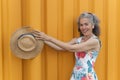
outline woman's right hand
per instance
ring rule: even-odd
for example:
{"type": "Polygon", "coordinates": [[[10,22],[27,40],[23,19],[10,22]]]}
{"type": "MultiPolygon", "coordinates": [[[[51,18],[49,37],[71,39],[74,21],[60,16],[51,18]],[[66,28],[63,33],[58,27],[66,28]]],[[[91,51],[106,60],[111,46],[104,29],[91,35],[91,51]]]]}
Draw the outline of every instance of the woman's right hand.
{"type": "Polygon", "coordinates": [[[43,32],[38,31],[34,31],[33,34],[37,40],[40,40],[49,41],[50,37],[43,32]]]}

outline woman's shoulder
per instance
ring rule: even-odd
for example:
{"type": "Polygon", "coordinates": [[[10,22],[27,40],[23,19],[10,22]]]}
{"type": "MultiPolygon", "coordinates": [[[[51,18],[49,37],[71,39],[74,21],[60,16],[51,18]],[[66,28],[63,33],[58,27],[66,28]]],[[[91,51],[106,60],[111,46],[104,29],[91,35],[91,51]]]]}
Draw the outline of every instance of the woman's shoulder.
{"type": "Polygon", "coordinates": [[[95,36],[93,36],[93,39],[97,40],[99,43],[101,47],[101,41],[99,37],[95,36]]]}
{"type": "Polygon", "coordinates": [[[102,43],[101,45],[101,41],[99,37],[95,36],[94,35],[92,39],[91,37],[91,43],[92,41],[95,45],[96,43],[99,48],[99,50],[100,50],[102,43]]]}

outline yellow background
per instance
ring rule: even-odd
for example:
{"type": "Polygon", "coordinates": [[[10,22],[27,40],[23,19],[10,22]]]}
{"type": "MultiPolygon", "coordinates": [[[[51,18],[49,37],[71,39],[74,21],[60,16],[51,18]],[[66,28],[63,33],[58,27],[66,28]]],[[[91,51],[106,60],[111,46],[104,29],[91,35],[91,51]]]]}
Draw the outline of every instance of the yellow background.
{"type": "Polygon", "coordinates": [[[98,76],[99,80],[120,80],[120,58],[119,60],[120,52],[120,0],[0,0],[0,80],[69,80],[74,64],[74,55],[73,53],[65,52],[59,52],[47,46],[44,46],[44,48],[42,52],[36,58],[28,60],[24,60],[16,57],[12,53],[10,49],[10,38],[12,33],[17,29],[21,27],[26,25],[30,26],[35,29],[42,31],[58,39],[66,42],[76,36],[79,36],[79,33],[77,31],[77,26],[76,22],[79,15],[81,13],[85,11],[93,12],[94,13],[100,18],[101,22],[100,27],[101,25],[101,34],[100,38],[102,42],[102,47],[99,55],[95,65],[95,69],[98,76]]]}

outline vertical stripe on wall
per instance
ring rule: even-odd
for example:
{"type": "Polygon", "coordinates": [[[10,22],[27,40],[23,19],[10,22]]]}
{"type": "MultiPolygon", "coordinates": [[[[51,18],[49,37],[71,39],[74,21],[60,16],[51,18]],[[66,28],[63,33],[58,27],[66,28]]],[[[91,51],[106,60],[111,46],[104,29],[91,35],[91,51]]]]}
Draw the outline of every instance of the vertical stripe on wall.
{"type": "Polygon", "coordinates": [[[94,3],[94,11],[99,18],[100,20],[101,35],[100,37],[102,41],[102,45],[100,53],[97,60],[95,68],[96,70],[96,72],[98,76],[99,80],[107,80],[109,79],[106,79],[107,69],[107,63],[106,65],[107,61],[107,53],[106,55],[107,51],[107,30],[108,32],[107,28],[108,24],[107,26],[107,16],[106,12],[107,14],[107,9],[109,9],[105,6],[107,5],[105,0],[96,0],[94,3]],[[101,65],[102,64],[104,65],[101,65]]]}
{"type": "Polygon", "coordinates": [[[21,4],[20,0],[11,0],[13,1],[9,0],[10,1],[6,0],[2,0],[1,9],[2,10],[1,13],[2,14],[1,19],[2,25],[1,27],[2,31],[1,29],[2,35],[2,60],[3,61],[2,64],[3,65],[2,72],[3,70],[2,75],[3,75],[2,78],[3,76],[2,80],[22,80],[22,64],[21,59],[17,58],[13,55],[11,53],[10,49],[10,45],[9,40],[10,42],[10,37],[14,30],[21,26],[21,6],[20,2],[21,4]]]}
{"type": "Polygon", "coordinates": [[[1,63],[0,70],[0,80],[3,80],[3,58],[2,54],[3,56],[2,51],[2,2],[0,0],[0,65],[1,63]]]}
{"type": "Polygon", "coordinates": [[[117,12],[117,0],[114,1],[110,0],[108,3],[108,14],[107,12],[108,16],[108,54],[109,52],[108,57],[108,69],[107,67],[108,71],[108,77],[107,75],[108,79],[108,80],[112,79],[111,80],[115,79],[113,80],[118,80],[119,75],[118,70],[119,66],[118,68],[118,60],[119,62],[118,58],[119,60],[118,56],[117,58],[119,49],[117,46],[118,45],[118,41],[117,37],[119,36],[117,30],[119,21],[118,23],[117,20],[117,15],[118,17],[117,12]]]}
{"type": "Polygon", "coordinates": [[[119,75],[120,69],[119,70],[120,65],[119,58],[120,49],[119,51],[120,43],[120,35],[119,37],[120,31],[119,24],[120,18],[120,1],[118,0],[0,0],[0,80],[69,80],[71,75],[72,71],[75,61],[74,54],[69,52],[63,52],[57,51],[53,49],[46,45],[45,45],[43,50],[42,51],[38,56],[33,59],[26,60],[15,57],[12,53],[10,49],[10,38],[11,36],[15,31],[17,29],[24,26],[30,26],[35,29],[41,31],[62,41],[67,42],[73,38],[79,36],[79,34],[77,31],[77,17],[83,12],[93,12],[99,17],[100,21],[101,34],[100,38],[102,42],[102,45],[101,50],[95,65],[95,69],[98,76],[99,80],[120,80],[119,75]]]}
{"type": "MultiPolygon", "coordinates": [[[[47,34],[52,36],[56,38],[57,38],[57,19],[58,21],[57,14],[57,0],[46,0],[46,30],[45,30],[47,34]]],[[[46,49],[46,70],[47,68],[46,73],[46,80],[50,80],[48,79],[53,80],[57,80],[58,75],[57,66],[58,68],[57,61],[57,56],[58,54],[56,53],[58,52],[52,49],[47,46],[46,49]]]]}
{"type": "MultiPolygon", "coordinates": [[[[119,28],[120,22],[119,23],[120,19],[120,14],[119,16],[120,12],[120,1],[118,0],[117,3],[117,16],[118,14],[117,19],[117,27],[118,25],[117,30],[118,34],[117,32],[118,37],[117,35],[118,42],[117,47],[118,49],[120,46],[120,35],[119,37],[120,26],[119,28]]],[[[118,75],[120,72],[120,67],[119,69],[120,65],[120,61],[118,61],[117,65],[118,63],[118,75]]],[[[119,55],[120,51],[119,49],[118,51],[118,55],[117,53],[118,57],[117,55],[118,58],[116,59],[119,59],[120,53],[119,55]]],[[[120,79],[119,74],[118,76],[118,80],[120,79]]]]}

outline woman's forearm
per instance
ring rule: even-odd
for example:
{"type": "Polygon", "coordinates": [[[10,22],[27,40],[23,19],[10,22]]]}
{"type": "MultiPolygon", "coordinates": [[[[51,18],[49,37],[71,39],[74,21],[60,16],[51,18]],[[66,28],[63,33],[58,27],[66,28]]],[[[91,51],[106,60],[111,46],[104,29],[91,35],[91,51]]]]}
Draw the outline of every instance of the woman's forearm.
{"type": "Polygon", "coordinates": [[[44,41],[45,43],[46,44],[51,47],[55,49],[55,50],[64,51],[66,51],[64,49],[58,46],[53,43],[48,41],[44,41]]]}
{"type": "Polygon", "coordinates": [[[64,50],[69,50],[67,51],[73,52],[73,46],[70,44],[63,42],[52,37],[48,36],[48,41],[55,44],[56,45],[60,47],[64,50]]]}
{"type": "Polygon", "coordinates": [[[52,37],[45,34],[45,33],[37,31],[36,32],[35,30],[34,35],[36,39],[45,41],[46,43],[47,44],[55,49],[61,50],[65,50],[72,51],[72,49],[73,49],[75,48],[71,45],[75,43],[75,39],[74,38],[71,42],[67,43],[63,42],[52,37]]]}

